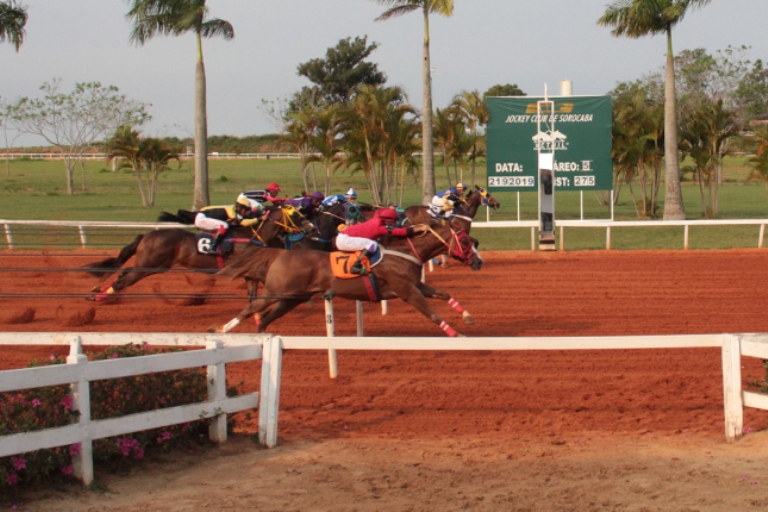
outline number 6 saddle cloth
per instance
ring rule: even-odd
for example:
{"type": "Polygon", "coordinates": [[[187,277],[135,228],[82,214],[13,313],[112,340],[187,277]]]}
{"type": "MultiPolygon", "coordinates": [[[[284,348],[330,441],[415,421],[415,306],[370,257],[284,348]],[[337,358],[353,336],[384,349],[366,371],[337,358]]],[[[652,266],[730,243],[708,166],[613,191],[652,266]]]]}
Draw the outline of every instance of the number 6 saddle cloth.
{"type": "Polygon", "coordinates": [[[359,257],[362,251],[348,252],[343,252],[339,251],[330,253],[330,261],[331,267],[334,277],[342,279],[350,279],[370,274],[372,268],[381,262],[383,258],[381,247],[378,247],[374,255],[368,257],[364,257],[361,263],[364,269],[363,273],[352,273],[350,270],[359,257]]]}

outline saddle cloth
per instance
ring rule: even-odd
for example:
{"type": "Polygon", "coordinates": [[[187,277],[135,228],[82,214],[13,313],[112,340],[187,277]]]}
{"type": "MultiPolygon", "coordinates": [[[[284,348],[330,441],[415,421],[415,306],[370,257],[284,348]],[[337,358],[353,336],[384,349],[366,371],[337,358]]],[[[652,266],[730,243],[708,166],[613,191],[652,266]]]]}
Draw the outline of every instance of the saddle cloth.
{"type": "Polygon", "coordinates": [[[229,240],[224,240],[219,246],[218,251],[212,251],[211,249],[213,245],[213,236],[208,233],[203,232],[196,235],[195,240],[196,249],[199,254],[224,256],[230,253],[233,249],[233,245],[229,240]]]}
{"type": "MultiPolygon", "coordinates": [[[[350,279],[362,276],[358,273],[351,273],[350,269],[357,260],[362,251],[346,252],[337,251],[330,253],[330,261],[331,267],[334,277],[342,279],[350,279]]],[[[372,268],[379,264],[383,258],[380,246],[374,255],[368,257],[364,257],[361,263],[365,269],[364,274],[369,274],[372,268]]]]}

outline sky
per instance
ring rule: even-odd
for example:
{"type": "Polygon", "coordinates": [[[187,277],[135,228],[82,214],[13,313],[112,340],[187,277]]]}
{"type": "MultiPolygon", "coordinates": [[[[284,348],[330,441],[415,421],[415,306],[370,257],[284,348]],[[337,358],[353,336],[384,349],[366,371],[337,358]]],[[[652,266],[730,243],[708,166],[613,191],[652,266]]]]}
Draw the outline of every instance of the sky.
{"type": "MultiPolygon", "coordinates": [[[[460,90],[484,91],[496,84],[515,83],[529,95],[543,95],[545,83],[550,94],[559,94],[561,80],[572,80],[574,95],[604,95],[619,82],[633,80],[663,67],[667,47],[664,35],[633,39],[612,37],[609,29],[595,25],[609,3],[605,0],[456,0],[452,18],[432,15],[430,25],[434,107],[445,107],[460,90]]],[[[235,32],[234,40],[208,39],[203,42],[207,77],[208,135],[248,135],[272,133],[278,131],[260,109],[261,101],[288,96],[310,82],[296,74],[298,64],[322,56],[341,39],[366,35],[381,46],[370,57],[388,77],[387,84],[403,86],[413,106],[422,106],[421,63],[423,24],[419,11],[383,22],[374,21],[386,8],[373,0],[207,0],[211,16],[232,22],[235,32]]],[[[192,33],[177,37],[157,37],[138,47],[130,43],[131,24],[125,17],[129,4],[123,0],[22,0],[28,11],[26,40],[17,54],[8,42],[0,44],[0,97],[6,101],[39,95],[42,83],[60,78],[66,92],[78,82],[96,81],[117,87],[131,99],[148,103],[153,120],[143,128],[145,135],[191,137],[194,127],[193,103],[196,42],[192,33]]],[[[768,18],[768,0],[713,0],[707,7],[691,11],[673,33],[674,52],[703,47],[711,53],[733,46],[752,46],[748,58],[768,60],[768,38],[765,34],[765,22],[768,18]]],[[[25,136],[15,146],[42,143],[25,136]]]]}

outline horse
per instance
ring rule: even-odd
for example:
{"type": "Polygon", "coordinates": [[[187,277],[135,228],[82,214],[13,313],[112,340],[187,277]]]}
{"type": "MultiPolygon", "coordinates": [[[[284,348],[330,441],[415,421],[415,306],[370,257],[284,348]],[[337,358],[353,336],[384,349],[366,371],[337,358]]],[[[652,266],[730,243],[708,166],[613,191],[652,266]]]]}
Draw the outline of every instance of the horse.
{"type": "Polygon", "coordinates": [[[237,278],[241,277],[264,282],[265,296],[250,303],[232,320],[225,325],[210,327],[209,332],[229,332],[245,319],[252,316],[257,320],[259,332],[264,332],[267,326],[316,294],[328,292],[345,299],[368,301],[388,300],[398,297],[415,308],[450,336],[458,336],[457,332],[438,316],[425,299],[436,298],[447,301],[469,323],[473,322],[471,315],[447,293],[420,282],[423,263],[436,255],[446,251],[475,270],[479,270],[483,263],[466,232],[433,222],[427,232],[415,238],[393,238],[383,242],[387,249],[382,248],[383,259],[371,269],[371,277],[341,279],[334,276],[331,269],[330,254],[318,251],[282,251],[266,248],[249,248],[219,274],[237,278]]]}
{"type": "MultiPolygon", "coordinates": [[[[490,193],[480,186],[475,185],[475,190],[471,191],[469,195],[460,202],[456,204],[457,213],[451,217],[451,222],[469,234],[471,228],[471,224],[480,206],[487,206],[495,210],[499,209],[500,203],[490,193]]],[[[429,208],[425,206],[412,206],[405,209],[405,215],[407,219],[404,223],[409,221],[413,224],[418,224],[427,222],[432,218],[429,212],[429,208]]]]}
{"type": "MultiPolygon", "coordinates": [[[[264,216],[259,224],[253,227],[235,226],[228,232],[226,241],[233,243],[232,253],[225,255],[198,254],[195,233],[181,228],[173,228],[157,230],[137,236],[133,242],[122,249],[118,256],[89,264],[81,268],[92,276],[105,278],[117,272],[132,256],[136,256],[134,267],[123,269],[118,278],[107,285],[94,287],[92,291],[97,294],[87,297],[88,300],[103,301],[111,295],[120,291],[151,275],[167,272],[173,267],[183,267],[192,271],[212,273],[221,269],[236,255],[249,245],[258,245],[265,246],[273,242],[285,233],[295,233],[310,230],[314,233],[314,228],[292,207],[273,207],[264,216]]],[[[177,221],[186,224],[192,222],[189,215],[184,215],[184,210],[180,210],[180,216],[163,212],[159,219],[177,221]]],[[[258,283],[246,279],[250,300],[255,300],[258,283]]]]}
{"type": "MultiPolygon", "coordinates": [[[[317,232],[317,237],[306,237],[291,244],[290,249],[294,249],[304,250],[308,249],[329,252],[335,249],[334,239],[338,234],[339,226],[366,221],[362,208],[355,204],[345,201],[340,201],[328,206],[322,206],[316,213],[312,222],[317,232]]],[[[273,244],[269,244],[270,247],[277,247],[273,244]]]]}

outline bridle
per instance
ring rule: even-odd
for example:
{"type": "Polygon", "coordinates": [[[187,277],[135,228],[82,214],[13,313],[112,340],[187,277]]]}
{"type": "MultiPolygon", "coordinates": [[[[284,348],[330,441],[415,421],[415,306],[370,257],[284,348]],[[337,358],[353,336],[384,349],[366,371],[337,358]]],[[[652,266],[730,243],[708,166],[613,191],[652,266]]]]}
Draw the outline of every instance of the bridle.
{"type": "MultiPolygon", "coordinates": [[[[439,240],[446,247],[448,254],[456,257],[462,261],[465,265],[471,265],[475,252],[471,241],[466,233],[462,230],[455,230],[449,226],[451,236],[448,242],[430,226],[428,226],[428,231],[439,240]],[[462,243],[463,239],[467,241],[467,245],[462,243]]],[[[406,238],[409,244],[413,253],[423,266],[424,262],[421,258],[412,241],[411,238],[406,238]]]]}

